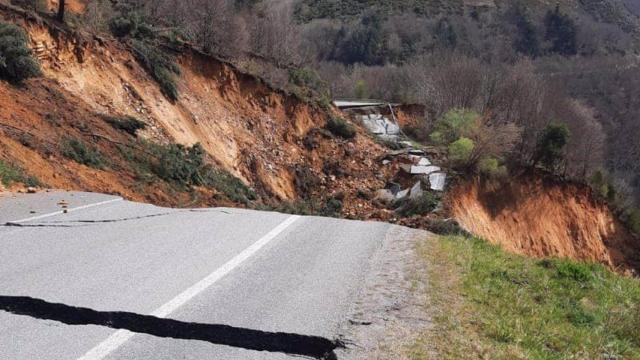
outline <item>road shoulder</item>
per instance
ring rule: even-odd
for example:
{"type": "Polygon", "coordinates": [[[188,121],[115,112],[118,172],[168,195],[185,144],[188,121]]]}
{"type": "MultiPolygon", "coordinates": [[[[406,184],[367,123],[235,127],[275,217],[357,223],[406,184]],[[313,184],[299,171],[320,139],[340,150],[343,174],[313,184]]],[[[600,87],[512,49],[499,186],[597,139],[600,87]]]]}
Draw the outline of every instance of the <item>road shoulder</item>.
{"type": "Polygon", "coordinates": [[[425,306],[429,286],[424,275],[426,271],[424,262],[419,259],[417,252],[418,245],[434,235],[425,231],[396,226],[389,229],[382,245],[371,259],[370,267],[364,280],[362,289],[354,303],[350,316],[340,329],[340,333],[348,346],[337,354],[339,359],[410,359],[411,347],[422,333],[432,328],[432,318],[425,306]]]}

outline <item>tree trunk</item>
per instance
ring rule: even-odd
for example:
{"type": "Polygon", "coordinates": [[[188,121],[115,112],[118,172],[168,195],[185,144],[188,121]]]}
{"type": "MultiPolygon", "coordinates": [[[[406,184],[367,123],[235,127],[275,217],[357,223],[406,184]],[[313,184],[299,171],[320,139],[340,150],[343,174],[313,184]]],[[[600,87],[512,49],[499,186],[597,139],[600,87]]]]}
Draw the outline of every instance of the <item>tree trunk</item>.
{"type": "Polygon", "coordinates": [[[65,0],[60,0],[59,5],[58,13],[57,14],[57,18],[60,22],[64,22],[65,8],[65,0]]]}

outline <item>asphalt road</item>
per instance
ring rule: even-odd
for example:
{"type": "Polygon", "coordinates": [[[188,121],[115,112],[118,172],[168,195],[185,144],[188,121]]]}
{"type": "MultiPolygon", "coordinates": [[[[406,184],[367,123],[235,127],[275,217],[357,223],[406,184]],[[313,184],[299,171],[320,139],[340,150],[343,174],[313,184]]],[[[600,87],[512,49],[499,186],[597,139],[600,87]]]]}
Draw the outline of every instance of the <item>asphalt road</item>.
{"type": "Polygon", "coordinates": [[[333,348],[341,346],[338,332],[354,306],[372,258],[379,252],[386,235],[394,227],[389,224],[294,216],[284,214],[222,208],[190,210],[168,209],[125,201],[117,197],[84,193],[52,193],[0,197],[0,257],[0,359],[284,359],[298,356],[331,358],[333,348]],[[60,200],[68,202],[68,213],[61,213],[60,200]]]}

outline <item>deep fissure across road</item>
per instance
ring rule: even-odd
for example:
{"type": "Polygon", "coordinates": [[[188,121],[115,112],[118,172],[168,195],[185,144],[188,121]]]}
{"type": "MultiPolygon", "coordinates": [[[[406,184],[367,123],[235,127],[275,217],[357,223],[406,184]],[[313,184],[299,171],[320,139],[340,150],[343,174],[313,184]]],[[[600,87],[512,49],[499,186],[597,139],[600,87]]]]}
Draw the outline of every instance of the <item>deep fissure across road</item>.
{"type": "Polygon", "coordinates": [[[45,320],[53,320],[69,325],[98,325],[116,329],[123,329],[138,333],[143,333],[159,337],[190,340],[198,340],[220,345],[224,345],[258,351],[279,352],[296,355],[306,356],[318,359],[337,359],[333,351],[345,345],[339,340],[331,340],[323,337],[279,332],[269,332],[220,324],[206,324],[191,322],[187,322],[128,312],[115,312],[97,311],[89,308],[75,307],[58,303],[51,303],[44,300],[29,297],[9,296],[0,296],[0,309],[18,315],[24,315],[45,320]]]}

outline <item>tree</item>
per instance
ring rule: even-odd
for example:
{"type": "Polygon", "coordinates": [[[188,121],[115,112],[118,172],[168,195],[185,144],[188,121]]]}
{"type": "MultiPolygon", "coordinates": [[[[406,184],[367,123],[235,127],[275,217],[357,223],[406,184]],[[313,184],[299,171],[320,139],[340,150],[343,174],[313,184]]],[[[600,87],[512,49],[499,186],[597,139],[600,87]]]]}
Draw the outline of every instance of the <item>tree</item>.
{"type": "Polygon", "coordinates": [[[551,45],[549,51],[567,56],[577,54],[577,28],[573,20],[567,15],[560,12],[559,6],[556,6],[555,11],[549,11],[545,17],[544,21],[546,29],[545,40],[550,41],[551,45]]]}
{"type": "Polygon", "coordinates": [[[528,17],[524,8],[518,3],[514,9],[514,21],[517,31],[516,38],[513,45],[516,51],[523,54],[531,57],[535,57],[539,55],[539,44],[536,29],[528,17]]]}
{"type": "Polygon", "coordinates": [[[457,44],[457,35],[453,26],[447,18],[442,18],[437,24],[435,28],[435,37],[437,41],[442,47],[449,48],[455,48],[457,44]]]}
{"type": "Polygon", "coordinates": [[[198,11],[190,14],[191,20],[188,21],[188,27],[192,28],[194,33],[195,39],[204,52],[212,54],[223,54],[229,56],[237,55],[245,49],[248,38],[247,30],[244,24],[239,17],[234,15],[235,9],[233,2],[228,0],[199,0],[196,4],[198,11]]]}
{"type": "Polygon", "coordinates": [[[569,130],[566,124],[562,123],[556,123],[552,122],[546,126],[538,140],[534,162],[534,165],[540,163],[546,168],[551,171],[556,171],[564,156],[564,150],[569,140],[570,134],[569,130]]]}
{"type": "Polygon", "coordinates": [[[65,8],[65,6],[66,0],[59,0],[59,5],[58,9],[57,16],[58,21],[63,22],[64,22],[65,8]]]}
{"type": "Polygon", "coordinates": [[[253,22],[252,37],[252,47],[257,53],[273,62],[280,67],[294,66],[299,67],[305,62],[305,57],[301,50],[302,39],[300,26],[293,22],[293,8],[291,3],[274,1],[253,22]]]}
{"type": "Polygon", "coordinates": [[[366,82],[361,79],[356,81],[354,88],[354,96],[359,99],[365,99],[369,97],[369,91],[366,82]]]}
{"type": "Polygon", "coordinates": [[[341,31],[340,36],[343,41],[339,41],[334,59],[345,64],[352,64],[361,63],[367,65],[382,65],[385,61],[386,41],[387,37],[382,25],[382,19],[376,14],[371,14],[362,18],[361,23],[355,30],[349,31],[344,27],[341,31]]]}
{"type": "Polygon", "coordinates": [[[486,173],[495,173],[501,167],[498,159],[502,159],[512,151],[520,135],[520,130],[513,123],[509,123],[497,125],[492,123],[488,116],[481,116],[473,111],[462,109],[453,109],[445,114],[436,124],[434,131],[430,136],[432,142],[440,146],[446,146],[450,164],[456,168],[467,170],[479,170],[486,173]]]}

